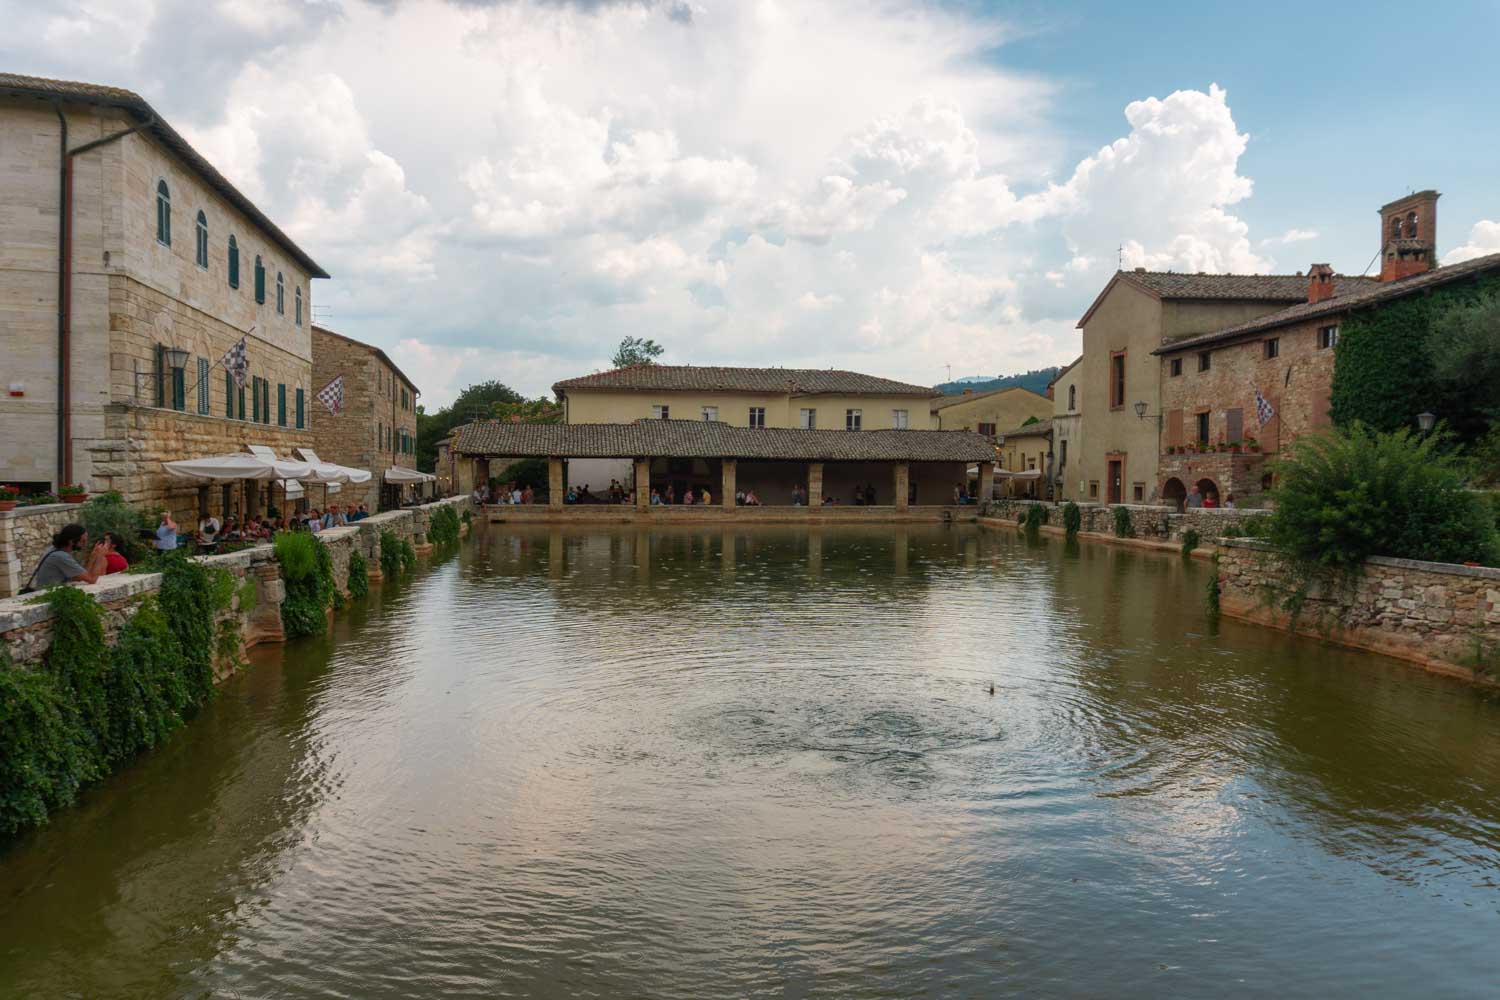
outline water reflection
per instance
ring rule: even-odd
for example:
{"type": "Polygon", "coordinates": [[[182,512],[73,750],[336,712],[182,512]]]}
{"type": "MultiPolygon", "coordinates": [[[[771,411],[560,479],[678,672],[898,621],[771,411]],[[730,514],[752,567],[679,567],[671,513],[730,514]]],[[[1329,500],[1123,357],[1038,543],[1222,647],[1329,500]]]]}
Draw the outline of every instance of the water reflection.
{"type": "Polygon", "coordinates": [[[337,646],[297,645],[236,683],[187,734],[3,857],[0,995],[46,993],[49,973],[81,994],[173,995],[191,986],[225,995],[708,997],[1335,995],[1485,994],[1500,975],[1495,951],[1500,708],[1490,697],[1383,660],[1225,622],[1216,635],[1202,617],[1207,567],[1175,558],[967,527],[492,527],[434,573],[383,588],[372,606],[341,622],[337,646]]]}

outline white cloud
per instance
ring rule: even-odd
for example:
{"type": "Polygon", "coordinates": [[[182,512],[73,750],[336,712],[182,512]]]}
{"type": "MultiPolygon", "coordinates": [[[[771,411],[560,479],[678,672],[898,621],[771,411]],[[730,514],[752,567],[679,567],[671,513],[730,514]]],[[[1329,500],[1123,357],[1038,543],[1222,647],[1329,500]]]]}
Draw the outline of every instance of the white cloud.
{"type": "Polygon", "coordinates": [[[1500,253],[1500,221],[1482,220],[1475,223],[1465,244],[1452,250],[1443,256],[1442,263],[1448,265],[1491,254],[1500,253]]]}
{"type": "MultiPolygon", "coordinates": [[[[654,337],[676,362],[846,366],[912,381],[936,382],[947,362],[962,370],[1003,371],[1071,360],[1078,348],[1073,322],[1125,252],[1126,264],[1208,271],[1268,269],[1236,209],[1253,187],[1238,170],[1246,142],[1219,87],[1128,103],[1122,136],[1077,163],[1058,158],[1063,139],[1048,121],[1058,89],[1050,81],[1004,68],[1005,22],[961,8],[838,0],[709,0],[651,3],[443,0],[273,0],[248,20],[243,3],[136,0],[128,16],[94,0],[61,0],[51,7],[1,0],[39,46],[14,53],[30,69],[136,87],[336,277],[314,288],[320,314],[343,332],[384,345],[422,386],[426,405],[442,405],[467,383],[495,377],[535,395],[559,378],[603,366],[623,335],[654,337]]],[[[1258,244],[1261,250],[1294,242],[1294,231],[1258,244]]]]}
{"type": "Polygon", "coordinates": [[[1317,231],[1305,229],[1291,228],[1279,236],[1265,238],[1260,241],[1260,246],[1265,247],[1283,246],[1317,239],[1320,235],[1317,231]]]}

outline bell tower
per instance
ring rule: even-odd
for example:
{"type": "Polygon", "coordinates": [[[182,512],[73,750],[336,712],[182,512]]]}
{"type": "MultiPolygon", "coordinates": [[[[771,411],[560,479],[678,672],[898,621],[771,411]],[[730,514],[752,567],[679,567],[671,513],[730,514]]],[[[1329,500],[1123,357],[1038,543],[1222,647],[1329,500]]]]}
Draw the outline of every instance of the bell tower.
{"type": "Polygon", "coordinates": [[[1379,210],[1381,221],[1381,267],[1380,280],[1384,282],[1395,281],[1428,271],[1434,266],[1436,226],[1436,203],[1440,196],[1439,192],[1430,189],[1416,192],[1387,204],[1379,210]]]}

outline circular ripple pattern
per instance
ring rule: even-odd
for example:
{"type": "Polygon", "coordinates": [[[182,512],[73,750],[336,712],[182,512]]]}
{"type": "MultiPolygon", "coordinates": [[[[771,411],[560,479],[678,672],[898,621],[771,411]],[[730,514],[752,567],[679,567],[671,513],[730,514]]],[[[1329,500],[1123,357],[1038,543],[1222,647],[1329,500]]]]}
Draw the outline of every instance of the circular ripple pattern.
{"type": "Polygon", "coordinates": [[[339,617],[334,637],[268,650],[185,730],[0,856],[0,996],[247,997],[1048,997],[1489,995],[1500,976],[1500,708],[1491,697],[1387,661],[1201,617],[1206,567],[1168,558],[962,528],[572,530],[493,527],[450,558],[339,617]]]}

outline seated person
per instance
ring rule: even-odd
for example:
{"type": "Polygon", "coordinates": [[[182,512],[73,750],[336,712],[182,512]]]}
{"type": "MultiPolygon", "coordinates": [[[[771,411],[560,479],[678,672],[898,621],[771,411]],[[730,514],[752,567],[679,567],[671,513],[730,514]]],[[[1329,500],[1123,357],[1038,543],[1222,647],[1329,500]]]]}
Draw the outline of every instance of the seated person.
{"type": "Polygon", "coordinates": [[[212,547],[217,543],[219,534],[221,530],[221,524],[217,517],[205,512],[200,518],[198,525],[198,540],[204,547],[212,547]]]}
{"type": "Polygon", "coordinates": [[[129,564],[123,554],[127,547],[122,537],[115,532],[109,531],[104,534],[105,554],[106,563],[104,573],[111,574],[125,571],[129,564]]]}
{"type": "Polygon", "coordinates": [[[82,524],[68,524],[52,536],[52,546],[45,550],[27,585],[29,589],[42,590],[64,583],[95,583],[107,570],[106,542],[100,540],[89,549],[87,533],[82,524]],[[87,550],[88,567],[81,564],[76,557],[87,550]]]}

